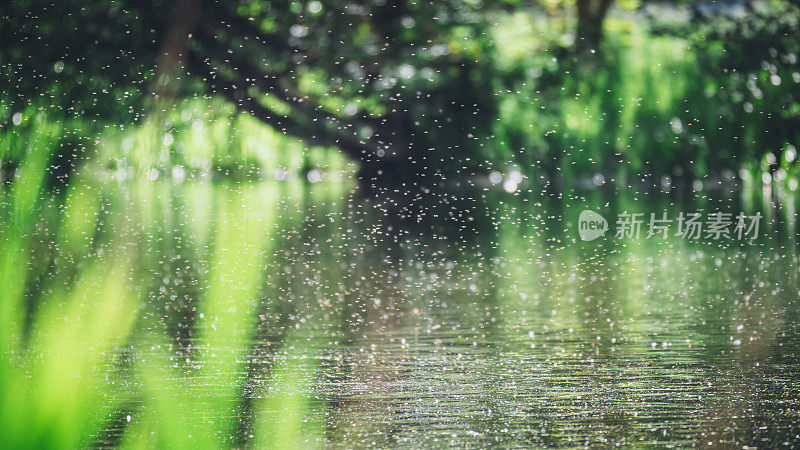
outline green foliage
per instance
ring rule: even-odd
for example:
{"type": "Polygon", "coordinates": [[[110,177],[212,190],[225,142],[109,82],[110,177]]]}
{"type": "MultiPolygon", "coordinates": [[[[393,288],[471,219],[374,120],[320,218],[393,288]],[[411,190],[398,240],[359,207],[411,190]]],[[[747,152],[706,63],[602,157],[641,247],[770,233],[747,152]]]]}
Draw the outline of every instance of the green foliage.
{"type": "Polygon", "coordinates": [[[724,3],[618,3],[618,8],[593,19],[605,24],[598,46],[574,42],[586,36],[587,19],[573,16],[581,2],[557,1],[532,4],[511,1],[395,2],[249,2],[242,4],[119,1],[88,6],[73,2],[50,3],[33,0],[2,6],[4,51],[0,51],[0,66],[9,84],[0,97],[2,162],[18,162],[26,145],[19,135],[44,115],[73,136],[63,153],[99,146],[102,166],[142,175],[167,174],[175,164],[192,173],[213,173],[236,177],[263,176],[285,169],[302,175],[318,166],[341,173],[348,161],[334,156],[334,147],[364,164],[404,164],[414,172],[461,176],[519,167],[531,175],[572,181],[598,175],[621,180],[637,176],[723,178],[771,158],[767,172],[775,175],[783,149],[797,146],[800,112],[798,64],[800,13],[796,4],[783,0],[724,3]],[[174,33],[186,29],[185,41],[174,33]]]}
{"type": "Polygon", "coordinates": [[[180,167],[186,176],[209,174],[238,178],[270,178],[283,171],[295,176],[304,176],[309,169],[318,168],[332,174],[353,172],[353,163],[345,158],[338,150],[328,147],[309,147],[297,138],[289,137],[264,125],[247,114],[236,111],[230,104],[220,100],[190,99],[183,102],[159,123],[148,119],[142,126],[108,128],[98,140],[98,159],[102,166],[109,167],[129,176],[145,175],[152,169],[169,177],[173,167],[180,167]]]}
{"type": "MultiPolygon", "coordinates": [[[[216,230],[207,291],[199,301],[194,369],[177,364],[167,338],[144,312],[140,286],[146,286],[151,272],[138,273],[134,265],[139,229],[130,226],[131,213],[123,203],[108,213],[105,187],[84,171],[71,180],[61,209],[47,204],[55,200],[45,188],[45,170],[58,137],[46,127],[35,134],[36,150],[28,152],[15,174],[13,182],[2,190],[4,210],[0,231],[0,331],[0,446],[12,448],[71,448],[91,446],[115,428],[115,418],[135,404],[119,434],[123,445],[138,448],[148,446],[221,448],[241,445],[230,438],[237,434],[240,384],[243,361],[252,344],[263,256],[269,254],[274,218],[252,187],[229,191],[214,210],[216,230]],[[43,239],[54,241],[50,257],[64,262],[45,278],[37,267],[48,252],[34,247],[43,239]],[[100,245],[98,239],[106,230],[113,230],[100,245]]],[[[296,367],[286,362],[277,364],[269,392],[265,392],[253,411],[269,429],[256,429],[260,447],[271,443],[277,449],[287,442],[299,442],[301,430],[285,413],[295,414],[298,421],[306,414],[308,394],[313,390],[314,353],[304,351],[305,341],[298,336],[285,353],[289,361],[303,354],[296,367]],[[281,420],[267,420],[273,413],[281,420]]]]}
{"type": "MultiPolygon", "coordinates": [[[[500,155],[510,155],[506,163],[528,168],[534,176],[554,165],[566,180],[599,175],[624,180],[633,174],[649,174],[681,178],[730,177],[747,162],[757,160],[767,151],[776,154],[781,147],[798,142],[796,121],[800,118],[791,106],[798,91],[797,69],[785,59],[797,51],[791,50],[776,59],[774,65],[765,62],[759,75],[742,76],[722,60],[730,60],[728,46],[739,45],[731,41],[707,40],[708,45],[696,45],[700,37],[655,35],[633,17],[617,17],[608,21],[602,51],[593,59],[565,65],[538,61],[524,52],[515,52],[517,41],[536,42],[538,36],[546,36],[546,25],[531,17],[515,14],[496,30],[497,66],[516,76],[514,87],[499,94],[500,114],[494,131],[500,155]],[[748,99],[742,95],[745,90],[758,91],[748,99]],[[716,67],[728,67],[721,72],[716,67]]],[[[775,34],[776,43],[783,38],[775,34]]]]}

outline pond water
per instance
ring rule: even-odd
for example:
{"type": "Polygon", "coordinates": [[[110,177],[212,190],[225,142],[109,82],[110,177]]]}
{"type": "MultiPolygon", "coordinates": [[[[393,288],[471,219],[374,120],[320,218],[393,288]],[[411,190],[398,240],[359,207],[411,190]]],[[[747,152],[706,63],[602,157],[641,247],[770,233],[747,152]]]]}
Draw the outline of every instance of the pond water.
{"type": "MultiPolygon", "coordinates": [[[[235,446],[251,443],[259,429],[277,429],[295,443],[336,447],[669,445],[772,446],[797,442],[800,419],[800,265],[796,250],[795,199],[721,189],[692,193],[597,190],[549,196],[523,190],[510,194],[499,188],[452,187],[438,192],[402,192],[391,189],[372,195],[346,183],[229,184],[195,180],[177,184],[166,181],[121,184],[102,190],[98,232],[92,251],[110,254],[125,245],[138,305],[130,342],[120,355],[109,355],[114,387],[127,395],[97,439],[102,445],[126,441],[128,430],[144,429],[155,398],[188,398],[192,408],[179,408],[174,417],[193,415],[203,406],[233,424],[229,439],[235,446]],[[673,235],[646,237],[646,223],[641,236],[615,238],[615,220],[622,212],[665,213],[672,218],[695,211],[762,214],[758,238],[687,239],[673,235]],[[609,220],[606,236],[587,243],[578,238],[579,213],[588,208],[609,220]],[[232,330],[225,338],[208,338],[225,326],[232,330]],[[124,233],[110,232],[111,223],[126,224],[124,233]],[[149,371],[166,360],[170,370],[149,371]],[[231,389],[220,373],[235,380],[231,389]]],[[[53,261],[40,278],[51,277],[73,262],[53,261]]],[[[187,421],[190,436],[214,420],[187,421]]],[[[47,260],[47,237],[36,250],[47,260]]]]}

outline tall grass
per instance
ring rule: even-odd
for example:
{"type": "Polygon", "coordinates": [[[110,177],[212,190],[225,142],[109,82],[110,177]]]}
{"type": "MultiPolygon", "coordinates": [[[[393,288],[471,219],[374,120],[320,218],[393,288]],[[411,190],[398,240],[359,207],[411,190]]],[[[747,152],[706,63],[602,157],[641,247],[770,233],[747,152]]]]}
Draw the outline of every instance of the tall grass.
{"type": "MultiPolygon", "coordinates": [[[[122,204],[113,211],[106,211],[105,189],[125,189],[125,183],[113,188],[96,180],[87,170],[74,175],[61,201],[46,186],[46,174],[60,131],[57,126],[41,126],[31,136],[28,150],[11,183],[2,190],[3,218],[0,245],[0,380],[0,446],[7,448],[71,448],[91,446],[99,441],[116,443],[129,447],[219,448],[247,445],[250,440],[240,438],[243,394],[242,374],[253,339],[262,269],[273,251],[274,213],[253,193],[254,187],[230,188],[212,207],[214,244],[205,292],[198,298],[191,364],[177,364],[178,356],[160,324],[162,317],[143,316],[143,305],[147,304],[147,272],[137,271],[136,258],[143,224],[132,220],[137,215],[122,204]],[[53,238],[51,253],[34,251],[39,242],[53,238]],[[45,276],[33,269],[42,265],[51,268],[45,276]],[[36,261],[44,255],[53,259],[48,262],[36,261]]],[[[301,441],[301,433],[311,432],[297,423],[304,420],[309,395],[313,391],[314,355],[306,351],[306,341],[297,335],[284,349],[285,360],[276,364],[267,390],[259,393],[252,412],[257,447],[278,447],[301,441]]]]}

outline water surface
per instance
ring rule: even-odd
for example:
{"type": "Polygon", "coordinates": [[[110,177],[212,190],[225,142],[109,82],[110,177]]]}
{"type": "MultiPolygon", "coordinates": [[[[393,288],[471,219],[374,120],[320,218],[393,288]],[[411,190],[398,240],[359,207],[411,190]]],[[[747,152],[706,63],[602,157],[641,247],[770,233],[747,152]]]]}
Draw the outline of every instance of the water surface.
{"type": "MultiPolygon", "coordinates": [[[[697,194],[601,190],[569,193],[557,198],[523,190],[510,195],[501,189],[465,188],[431,193],[386,191],[372,196],[348,184],[165,182],[118,183],[104,190],[105,215],[124,217],[131,231],[128,257],[135,268],[141,305],[129,350],[110,360],[119,376],[114,383],[131,396],[97,441],[111,445],[148,415],[147,370],[166,352],[174,372],[154,372],[168,386],[177,372],[193,382],[183,392],[200,400],[215,392],[228,404],[235,431],[229,441],[244,446],[272,415],[254,413],[259,402],[282,388],[274,383],[277,364],[312,367],[308,386],[290,382],[283,387],[308,398],[305,412],[276,410],[274,414],[298,415],[297,432],[304,443],[337,447],[669,445],[772,446],[797,443],[800,418],[800,271],[796,249],[794,198],[714,190],[697,194]],[[229,295],[224,308],[240,308],[254,324],[219,344],[244,349],[231,360],[238,388],[226,391],[206,372],[225,347],[206,352],[198,330],[215,252],[227,245],[225,221],[258,216],[251,256],[235,263],[259,268],[255,300],[229,295]],[[613,239],[613,218],[622,211],[678,213],[702,210],[764,215],[758,240],[689,241],[679,238],[613,239]],[[595,210],[611,220],[612,232],[595,242],[581,242],[577,232],[577,217],[583,209],[595,210]]],[[[95,250],[110,252],[119,243],[100,224],[95,250]]],[[[54,261],[41,278],[67,270],[72,262],[54,261]]],[[[227,282],[235,294],[238,282],[235,268],[227,282]]],[[[39,252],[47,258],[46,233],[39,252]]]]}

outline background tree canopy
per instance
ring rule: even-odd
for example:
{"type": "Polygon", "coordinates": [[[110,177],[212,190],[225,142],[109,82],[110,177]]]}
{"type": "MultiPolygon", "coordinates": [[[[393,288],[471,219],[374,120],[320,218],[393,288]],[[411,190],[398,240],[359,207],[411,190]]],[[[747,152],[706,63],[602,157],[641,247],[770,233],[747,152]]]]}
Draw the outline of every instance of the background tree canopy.
{"type": "MultiPolygon", "coordinates": [[[[81,155],[113,168],[122,165],[163,170],[174,165],[246,168],[258,165],[258,150],[237,150],[259,127],[248,115],[281,134],[302,139],[296,150],[307,158],[317,148],[336,148],[360,164],[363,178],[432,174],[467,175],[513,170],[548,181],[625,179],[637,175],[685,179],[766,173],[792,179],[800,119],[798,5],[784,0],[716,2],[622,2],[614,6],[610,0],[544,1],[288,1],[202,2],[198,0],[86,2],[52,2],[32,0],[3,4],[0,61],[3,78],[0,111],[3,165],[11,169],[24,151],[25,133],[45,122],[59,124],[61,172],[68,172],[81,155]],[[191,139],[192,123],[199,119],[230,124],[229,133],[221,132],[229,150],[213,150],[212,164],[191,153],[199,145],[191,139]],[[142,155],[127,154],[124,139],[143,127],[158,136],[142,155]],[[100,150],[111,134],[121,140],[114,150],[100,150]]],[[[303,160],[300,170],[309,170],[311,162],[303,160]]]]}

